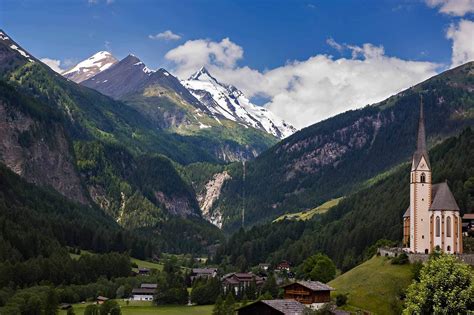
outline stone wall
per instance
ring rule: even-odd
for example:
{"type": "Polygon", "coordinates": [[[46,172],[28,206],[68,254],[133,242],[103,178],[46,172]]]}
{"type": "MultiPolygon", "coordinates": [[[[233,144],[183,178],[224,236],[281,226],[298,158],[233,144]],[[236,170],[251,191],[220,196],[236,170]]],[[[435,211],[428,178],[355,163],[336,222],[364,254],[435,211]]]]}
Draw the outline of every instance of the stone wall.
{"type": "MultiPolygon", "coordinates": [[[[396,257],[403,252],[404,252],[402,248],[378,248],[377,252],[380,256],[387,257],[396,257]]],[[[429,256],[428,254],[412,253],[407,253],[409,260],[410,264],[418,261],[422,262],[426,262],[428,260],[429,256]]],[[[474,266],[474,254],[462,254],[460,255],[456,255],[460,260],[469,265],[474,266]]]]}

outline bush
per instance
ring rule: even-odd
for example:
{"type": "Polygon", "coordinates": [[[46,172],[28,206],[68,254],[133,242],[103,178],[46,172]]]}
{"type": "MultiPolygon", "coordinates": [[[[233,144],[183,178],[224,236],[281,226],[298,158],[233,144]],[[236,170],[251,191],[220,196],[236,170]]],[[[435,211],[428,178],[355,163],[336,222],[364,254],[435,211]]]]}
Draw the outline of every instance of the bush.
{"type": "Polygon", "coordinates": [[[336,305],[338,306],[342,306],[346,304],[348,299],[348,298],[347,294],[336,294],[336,305]]]}
{"type": "Polygon", "coordinates": [[[392,259],[391,264],[396,265],[403,265],[408,263],[409,262],[408,255],[405,253],[401,253],[401,254],[397,256],[392,259]]]}

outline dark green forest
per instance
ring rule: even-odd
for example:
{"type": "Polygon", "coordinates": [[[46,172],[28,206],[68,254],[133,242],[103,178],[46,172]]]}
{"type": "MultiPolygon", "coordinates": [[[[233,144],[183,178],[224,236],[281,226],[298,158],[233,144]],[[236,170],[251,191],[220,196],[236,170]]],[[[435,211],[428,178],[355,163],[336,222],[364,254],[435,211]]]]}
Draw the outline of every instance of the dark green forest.
{"type": "Polygon", "coordinates": [[[228,167],[232,180],[226,182],[219,201],[215,207],[225,214],[224,229],[230,233],[239,229],[241,220],[240,214],[241,208],[234,206],[243,204],[242,197],[244,189],[247,226],[267,222],[285,213],[297,212],[310,209],[328,200],[349,194],[360,188],[365,181],[400,164],[409,159],[415,146],[420,99],[422,94],[425,110],[425,122],[429,145],[433,146],[450,136],[457,135],[463,128],[474,125],[474,98],[471,90],[474,86],[474,61],[443,73],[398,94],[378,104],[343,113],[308,127],[285,139],[246,164],[246,181],[242,180],[242,164],[235,164],[228,167]],[[330,154],[337,154],[337,149],[345,153],[330,164],[321,166],[315,153],[327,146],[334,149],[328,149],[330,154]],[[305,168],[298,168],[303,163],[307,163],[305,168]]]}
{"type": "MultiPolygon", "coordinates": [[[[402,216],[409,204],[409,165],[405,163],[403,167],[372,185],[343,199],[338,205],[330,209],[326,214],[318,215],[309,221],[285,221],[254,227],[246,231],[242,229],[231,236],[224,246],[220,247],[216,255],[216,263],[230,263],[237,266],[253,266],[262,262],[269,262],[275,264],[282,260],[287,260],[296,266],[315,252],[322,252],[328,254],[342,270],[348,270],[362,261],[369,247],[381,239],[388,239],[401,242],[402,232],[402,216]]],[[[470,128],[465,130],[457,137],[450,138],[430,151],[430,159],[433,170],[433,183],[447,181],[461,209],[461,214],[474,212],[474,132],[470,128]]]]}

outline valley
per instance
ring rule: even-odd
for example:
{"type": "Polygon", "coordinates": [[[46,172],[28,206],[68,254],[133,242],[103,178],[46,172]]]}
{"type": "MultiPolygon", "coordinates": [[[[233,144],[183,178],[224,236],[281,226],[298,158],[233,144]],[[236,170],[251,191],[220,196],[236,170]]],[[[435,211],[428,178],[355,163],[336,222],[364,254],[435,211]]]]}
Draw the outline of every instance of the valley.
{"type": "MultiPolygon", "coordinates": [[[[203,46],[212,51],[210,59],[198,65],[166,53],[155,70],[133,53],[109,49],[110,43],[90,57],[54,67],[50,62],[33,54],[4,30],[0,29],[0,315],[61,314],[112,315],[123,314],[253,314],[295,307],[295,314],[352,314],[363,310],[375,314],[397,314],[416,307],[416,294],[429,281],[450,273],[465,281],[452,281],[463,300],[453,308],[462,313],[474,306],[472,262],[474,251],[474,60],[461,63],[374,103],[344,111],[300,129],[280,117],[279,98],[252,87],[258,77],[266,87],[285,69],[255,71],[236,62],[244,55],[224,38],[225,53],[210,43],[186,41],[178,50],[192,43],[198,57],[203,46]],[[419,204],[428,210],[432,217],[416,217],[419,204]],[[218,60],[222,54],[236,54],[236,60],[218,60]],[[394,255],[380,255],[381,248],[394,255]],[[241,82],[243,88],[226,82],[241,82]],[[248,81],[235,79],[248,76],[248,81]]],[[[302,83],[303,73],[281,86],[289,95],[302,83]]],[[[338,50],[352,50],[352,59],[341,58],[340,63],[358,61],[356,48],[343,44],[338,50]]],[[[425,309],[434,310],[430,289],[424,288],[425,309]]],[[[91,1],[87,5],[112,5],[115,1],[91,1]]],[[[170,45],[182,35],[176,34],[160,43],[170,45]]],[[[158,34],[147,36],[151,42],[168,35],[158,34]]],[[[288,60],[286,67],[297,66],[301,63],[288,60]]]]}

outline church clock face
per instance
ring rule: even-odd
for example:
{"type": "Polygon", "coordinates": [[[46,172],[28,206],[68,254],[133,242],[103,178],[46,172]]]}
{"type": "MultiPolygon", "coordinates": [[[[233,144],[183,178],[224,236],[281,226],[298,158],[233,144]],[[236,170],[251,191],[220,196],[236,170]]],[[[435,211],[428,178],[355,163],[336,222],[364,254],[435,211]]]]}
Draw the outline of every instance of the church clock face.
{"type": "Polygon", "coordinates": [[[425,167],[424,163],[421,163],[421,168],[424,168],[425,167]]]}

